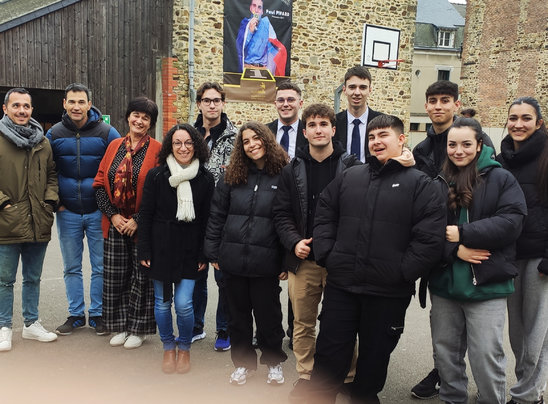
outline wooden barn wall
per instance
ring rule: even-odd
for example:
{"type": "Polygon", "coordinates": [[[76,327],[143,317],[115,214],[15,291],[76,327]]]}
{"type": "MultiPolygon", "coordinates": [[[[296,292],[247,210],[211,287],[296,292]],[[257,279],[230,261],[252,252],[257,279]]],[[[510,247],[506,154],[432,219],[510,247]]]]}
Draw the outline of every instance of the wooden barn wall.
{"type": "Polygon", "coordinates": [[[171,35],[173,4],[172,0],[84,0],[16,27],[0,34],[0,85],[10,87],[19,86],[31,88],[63,90],[71,82],[84,82],[92,91],[92,101],[102,112],[111,114],[111,122],[121,131],[128,129],[123,119],[129,99],[143,94],[155,100],[157,60],[169,55],[171,47],[171,35]]]}

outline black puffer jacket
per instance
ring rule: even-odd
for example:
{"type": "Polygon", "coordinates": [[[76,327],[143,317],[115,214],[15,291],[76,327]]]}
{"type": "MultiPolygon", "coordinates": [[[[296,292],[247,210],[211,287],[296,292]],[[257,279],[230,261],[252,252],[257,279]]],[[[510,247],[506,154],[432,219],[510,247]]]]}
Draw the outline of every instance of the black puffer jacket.
{"type": "Polygon", "coordinates": [[[240,276],[259,277],[278,276],[282,271],[281,266],[282,248],[273,224],[272,204],[277,189],[280,175],[270,176],[253,166],[249,170],[246,184],[231,186],[225,183],[224,176],[218,181],[213,198],[206,232],[205,253],[210,262],[218,262],[221,271],[240,276]]]}
{"type": "MultiPolygon", "coordinates": [[[[312,214],[308,199],[308,182],[311,157],[307,147],[298,150],[295,158],[281,171],[281,177],[273,208],[275,226],[281,241],[285,248],[283,264],[285,271],[290,271],[295,273],[301,261],[294,253],[294,247],[298,242],[306,237],[308,231],[307,226],[308,215],[312,214]]],[[[354,155],[350,155],[344,151],[339,142],[335,142],[333,154],[328,158],[336,166],[335,171],[336,175],[341,173],[348,167],[362,164],[354,155]]]]}
{"type": "Polygon", "coordinates": [[[539,197],[537,181],[538,177],[538,169],[540,156],[546,144],[547,136],[538,131],[522,142],[518,151],[514,150],[514,144],[510,135],[505,136],[501,144],[501,152],[496,159],[515,176],[524,193],[527,206],[527,214],[520,237],[517,241],[516,252],[517,259],[542,258],[548,259],[548,204],[542,203],[539,197]]]}
{"type": "MultiPolygon", "coordinates": [[[[491,256],[480,264],[472,265],[474,280],[478,285],[501,282],[511,279],[517,275],[517,269],[514,264],[515,256],[515,242],[522,229],[523,219],[527,212],[523,194],[515,179],[508,171],[501,168],[498,163],[490,158],[492,151],[484,147],[478,163],[478,170],[480,174],[480,179],[473,191],[472,203],[468,210],[468,222],[459,226],[460,240],[456,243],[446,241],[445,246],[444,261],[450,265],[455,260],[457,246],[461,244],[469,248],[485,249],[490,251],[491,256]]],[[[458,225],[458,212],[448,210],[448,224],[458,225]]],[[[446,181],[440,181],[443,186],[443,191],[447,196],[448,188],[446,181]]]]}
{"type": "Polygon", "coordinates": [[[214,177],[208,170],[201,166],[196,177],[190,180],[195,214],[195,219],[190,222],[178,221],[176,217],[177,209],[177,191],[169,183],[170,172],[169,167],[165,164],[148,171],[145,182],[139,216],[138,255],[139,260],[151,260],[151,266],[145,270],[149,278],[167,283],[170,288],[172,283],[177,283],[182,279],[196,279],[198,275],[198,262],[207,262],[203,253],[203,245],[210,204],[214,188],[214,177]]]}
{"type": "Polygon", "coordinates": [[[327,268],[328,273],[327,282],[333,286],[354,293],[394,297],[406,297],[414,293],[415,282],[419,277],[424,276],[440,261],[445,237],[446,216],[445,209],[439,189],[427,175],[413,168],[405,168],[394,160],[389,160],[383,167],[375,157],[369,157],[367,165],[352,167],[346,170],[327,186],[321,196],[317,207],[313,241],[317,262],[327,268]]]}

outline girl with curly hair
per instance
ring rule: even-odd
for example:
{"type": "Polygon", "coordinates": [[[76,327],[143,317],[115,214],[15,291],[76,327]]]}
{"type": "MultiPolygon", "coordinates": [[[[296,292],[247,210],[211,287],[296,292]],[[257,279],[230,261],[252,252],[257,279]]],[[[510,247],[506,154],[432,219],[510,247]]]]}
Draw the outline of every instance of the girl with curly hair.
{"type": "Polygon", "coordinates": [[[229,329],[232,347],[231,354],[235,369],[230,378],[231,383],[237,385],[245,384],[247,376],[257,368],[257,354],[252,345],[254,314],[260,339],[259,343],[262,354],[259,361],[269,367],[267,384],[282,384],[284,380],[281,363],[288,358],[282,349],[283,332],[279,281],[287,279],[287,273],[282,271],[281,259],[283,250],[273,224],[272,205],[282,168],[288,163],[288,156],[276,142],[274,135],[266,126],[258,122],[248,122],[240,128],[225,176],[220,179],[215,190],[206,232],[205,253],[215,269],[223,272],[230,316],[229,329]]]}

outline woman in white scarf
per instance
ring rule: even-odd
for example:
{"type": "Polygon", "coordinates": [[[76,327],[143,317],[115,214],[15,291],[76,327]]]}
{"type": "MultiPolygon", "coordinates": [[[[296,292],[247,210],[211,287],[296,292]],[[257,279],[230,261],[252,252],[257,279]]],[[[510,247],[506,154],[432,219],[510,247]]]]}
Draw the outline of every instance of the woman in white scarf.
{"type": "Polygon", "coordinates": [[[207,145],[196,129],[186,123],[175,126],[166,134],[158,158],[160,166],[149,171],[145,183],[140,213],[138,248],[138,258],[149,278],[153,279],[155,296],[155,316],[164,349],[162,369],[165,373],[187,373],[190,369],[190,349],[194,319],[192,298],[195,281],[199,271],[207,270],[207,263],[202,251],[206,225],[209,214],[209,207],[214,187],[214,179],[204,166],[208,156],[207,145]],[[174,336],[172,323],[171,308],[173,300],[177,317],[178,338],[174,336]]]}

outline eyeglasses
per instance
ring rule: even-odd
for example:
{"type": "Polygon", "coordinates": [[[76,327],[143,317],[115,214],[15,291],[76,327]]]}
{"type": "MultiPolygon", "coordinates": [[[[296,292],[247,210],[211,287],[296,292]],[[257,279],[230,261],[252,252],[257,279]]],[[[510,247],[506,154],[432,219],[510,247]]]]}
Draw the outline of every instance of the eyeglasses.
{"type": "Polygon", "coordinates": [[[211,104],[212,101],[214,105],[217,106],[223,101],[221,98],[216,98],[212,99],[206,98],[204,98],[199,101],[207,106],[211,104]]]}
{"type": "Polygon", "coordinates": [[[175,148],[181,148],[183,144],[187,149],[191,149],[195,146],[194,145],[193,141],[189,140],[182,142],[177,140],[177,141],[172,142],[172,146],[175,148]]]}
{"type": "Polygon", "coordinates": [[[289,97],[285,98],[279,97],[281,98],[277,98],[275,101],[276,104],[281,105],[285,104],[286,101],[289,104],[295,103],[297,100],[297,99],[293,97],[289,97]]]}

